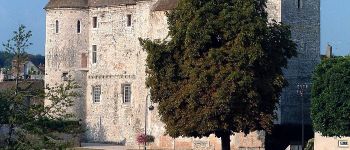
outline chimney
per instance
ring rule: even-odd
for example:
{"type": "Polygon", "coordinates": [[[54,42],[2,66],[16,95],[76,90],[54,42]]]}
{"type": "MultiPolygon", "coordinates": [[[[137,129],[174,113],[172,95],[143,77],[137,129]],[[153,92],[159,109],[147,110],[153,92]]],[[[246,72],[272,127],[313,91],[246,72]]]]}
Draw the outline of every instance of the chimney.
{"type": "Polygon", "coordinates": [[[331,58],[332,56],[332,46],[328,44],[326,50],[326,56],[327,58],[331,58]]]}

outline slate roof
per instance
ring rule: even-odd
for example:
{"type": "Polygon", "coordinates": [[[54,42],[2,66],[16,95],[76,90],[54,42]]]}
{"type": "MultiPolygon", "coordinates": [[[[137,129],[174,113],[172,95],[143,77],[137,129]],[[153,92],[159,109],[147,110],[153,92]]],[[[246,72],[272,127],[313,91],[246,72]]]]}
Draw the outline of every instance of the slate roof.
{"type": "Polygon", "coordinates": [[[88,5],[90,7],[94,7],[109,6],[127,5],[131,5],[136,4],[136,2],[139,0],[89,0],[88,5]]]}
{"type": "Polygon", "coordinates": [[[158,0],[154,6],[153,9],[153,11],[165,11],[174,9],[177,5],[179,0],[158,0]]]}
{"type": "Polygon", "coordinates": [[[88,5],[88,0],[49,0],[48,4],[45,7],[45,9],[58,8],[86,8],[88,5]]]}
{"type": "Polygon", "coordinates": [[[139,0],[50,0],[46,6],[45,5],[45,9],[62,8],[80,8],[97,7],[111,6],[126,5],[134,5],[139,0]]]}
{"type": "MultiPolygon", "coordinates": [[[[140,0],[49,0],[48,4],[45,7],[45,9],[64,8],[79,8],[98,7],[112,6],[127,5],[132,5],[136,4],[137,1],[142,1],[140,0]]],[[[158,0],[154,6],[152,11],[164,11],[171,10],[175,8],[178,2],[178,0],[158,0]]]]}

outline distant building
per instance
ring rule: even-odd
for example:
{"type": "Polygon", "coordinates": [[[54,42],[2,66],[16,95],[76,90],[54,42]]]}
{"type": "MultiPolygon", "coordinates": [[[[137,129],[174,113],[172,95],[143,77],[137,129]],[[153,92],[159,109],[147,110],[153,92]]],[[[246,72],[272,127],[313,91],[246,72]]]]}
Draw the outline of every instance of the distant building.
{"type": "Polygon", "coordinates": [[[12,72],[9,70],[5,68],[1,68],[0,71],[1,69],[0,74],[0,82],[3,81],[12,80],[13,79],[12,72]]]}
{"type": "MultiPolygon", "coordinates": [[[[28,79],[39,80],[43,80],[44,78],[44,65],[42,65],[39,67],[38,68],[35,64],[30,61],[26,61],[21,64],[20,63],[19,70],[19,79],[28,79]]],[[[12,78],[10,79],[15,79],[15,78],[17,74],[17,70],[15,66],[16,66],[16,60],[13,60],[12,65],[12,78]]]]}
{"type": "Polygon", "coordinates": [[[0,69],[0,82],[4,81],[5,77],[5,72],[4,74],[3,69],[0,69]]]}

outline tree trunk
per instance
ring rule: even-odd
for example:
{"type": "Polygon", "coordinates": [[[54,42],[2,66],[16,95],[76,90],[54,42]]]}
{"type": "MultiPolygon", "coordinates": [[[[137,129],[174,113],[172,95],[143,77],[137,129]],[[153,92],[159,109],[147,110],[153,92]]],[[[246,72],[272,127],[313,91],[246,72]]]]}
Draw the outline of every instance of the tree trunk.
{"type": "Polygon", "coordinates": [[[9,149],[12,149],[13,148],[13,144],[12,137],[14,130],[14,124],[10,124],[8,135],[9,137],[7,139],[7,144],[9,145],[7,145],[9,149]]]}
{"type": "Polygon", "coordinates": [[[230,134],[228,133],[224,133],[221,138],[221,144],[222,150],[230,150],[230,134]]]}

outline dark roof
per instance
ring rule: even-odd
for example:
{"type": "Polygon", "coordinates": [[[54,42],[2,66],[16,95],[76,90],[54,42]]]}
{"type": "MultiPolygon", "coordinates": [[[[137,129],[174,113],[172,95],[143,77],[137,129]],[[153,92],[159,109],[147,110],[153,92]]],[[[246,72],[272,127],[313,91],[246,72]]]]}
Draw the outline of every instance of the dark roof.
{"type": "Polygon", "coordinates": [[[88,6],[88,0],[49,0],[48,4],[45,7],[45,9],[56,8],[84,8],[88,6]]]}
{"type": "MultiPolygon", "coordinates": [[[[40,80],[32,80],[34,81],[28,80],[30,81],[19,81],[19,85],[20,89],[25,90],[31,90],[29,91],[44,89],[44,82],[40,80]]],[[[16,82],[14,81],[2,81],[4,82],[0,82],[0,91],[4,90],[8,90],[13,89],[15,88],[16,82]]]]}
{"type": "Polygon", "coordinates": [[[139,0],[49,0],[48,4],[45,7],[45,9],[60,8],[80,8],[97,7],[109,6],[128,5],[134,5],[139,0]]]}
{"type": "Polygon", "coordinates": [[[94,7],[109,6],[127,5],[132,5],[137,4],[135,3],[139,0],[89,0],[88,6],[90,7],[94,7]]]}
{"type": "Polygon", "coordinates": [[[158,0],[154,6],[153,9],[153,11],[165,11],[174,9],[177,5],[179,0],[158,0]]]}
{"type": "Polygon", "coordinates": [[[5,90],[9,90],[14,88],[15,86],[15,82],[13,81],[2,81],[4,82],[0,82],[0,91],[5,90]]]}

